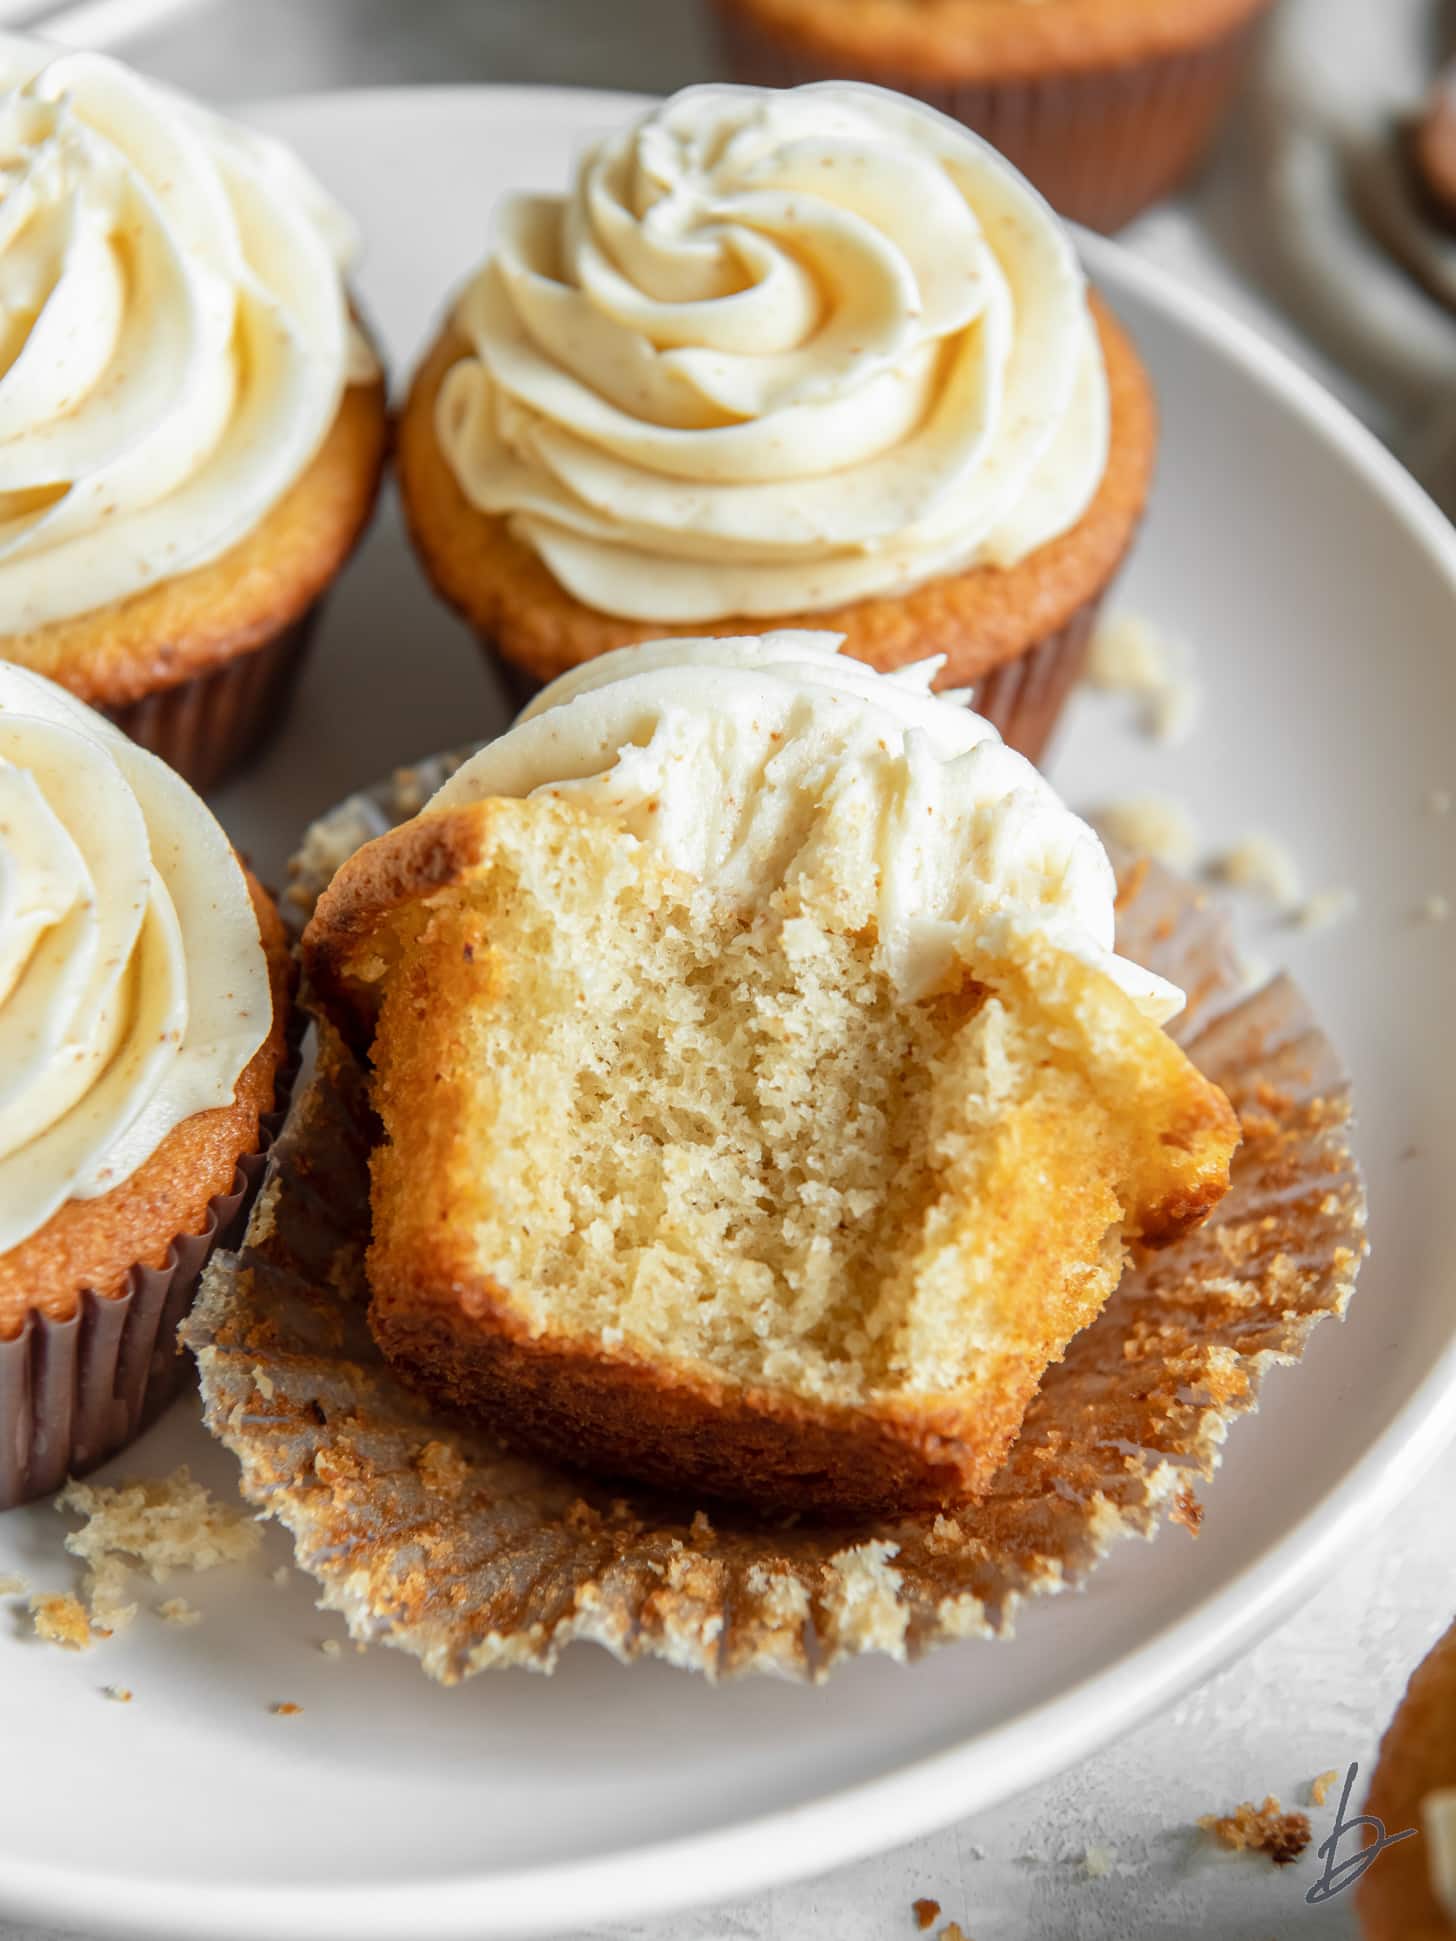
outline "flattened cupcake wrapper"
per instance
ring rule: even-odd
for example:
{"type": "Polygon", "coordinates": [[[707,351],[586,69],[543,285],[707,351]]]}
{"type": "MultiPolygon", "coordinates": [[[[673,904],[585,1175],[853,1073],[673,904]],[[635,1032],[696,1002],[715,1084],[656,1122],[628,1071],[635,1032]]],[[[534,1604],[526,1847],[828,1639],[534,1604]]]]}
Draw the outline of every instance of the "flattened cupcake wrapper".
{"type": "Polygon", "coordinates": [[[734,0],[717,0],[718,36],[735,81],[782,88],[828,78],[868,81],[919,99],[973,128],[1021,170],[1063,216],[1107,233],[1121,227],[1148,206],[1177,189],[1205,157],[1236,89],[1269,0],[1255,14],[1200,48],[1079,73],[961,85],[891,70],[845,69],[806,56],[748,18],[734,0]]]}
{"type": "MultiPolygon", "coordinates": [[[[1081,675],[1105,592],[1105,588],[1077,609],[1065,625],[982,677],[971,686],[971,706],[993,724],[1009,746],[1036,762],[1042,758],[1068,697],[1081,675]]],[[[519,710],[541,692],[544,685],[507,660],[489,642],[480,643],[512,706],[519,710]]]]}
{"type": "Polygon", "coordinates": [[[231,1191],[210,1201],[202,1232],[174,1238],[162,1267],[134,1266],[120,1295],[105,1300],[86,1290],[73,1317],[61,1323],[31,1309],[15,1339],[0,1341],[0,1512],[53,1492],[70,1476],[86,1474],[136,1438],[176,1394],[189,1367],[177,1341],[177,1331],[195,1296],[199,1277],[214,1247],[237,1239],[265,1170],[268,1149],[280,1125],[293,1069],[286,1060],[277,1077],[278,1108],[260,1123],[259,1150],[239,1158],[231,1191]]]}
{"type": "Polygon", "coordinates": [[[124,706],[103,711],[133,740],[162,758],[199,792],[209,791],[260,754],[282,721],[323,606],[321,597],[298,618],[263,644],[232,657],[213,670],[182,681],[124,706]]]}
{"type": "MultiPolygon", "coordinates": [[[[1211,1475],[1230,1421],[1254,1407],[1264,1370],[1299,1358],[1314,1323],[1345,1308],[1365,1246],[1364,1192],[1350,1148],[1348,1086],[1332,1050],[1287,979],[1242,998],[1226,920],[1208,898],[1153,866],[1126,870],[1118,947],[1182,984],[1191,1000],[1178,1032],[1193,1060],[1228,1091],[1245,1125],[1231,1192],[1204,1227],[1127,1274],[1106,1310],[1050,1372],[987,1499],[955,1514],[802,1529],[573,1474],[502,1447],[488,1434],[435,1411],[392,1374],[368,1332],[365,1276],[370,1125],[361,1070],[324,1027],[313,1074],[298,1090],[240,1253],[215,1256],[182,1339],[198,1354],[207,1425],[239,1459],[244,1497],[287,1525],[300,1562],[357,1638],[403,1648],[442,1682],[505,1664],[549,1671],[567,1643],[592,1639],[625,1660],[651,1655],[714,1677],[758,1671],[818,1681],[840,1660],[872,1648],[903,1659],[955,1638],[1005,1636],[1023,1601],[1079,1585],[1119,1538],[1152,1535],[1192,1474],[1211,1475]]],[[[313,831],[296,866],[295,915],[307,910],[340,860],[369,835],[411,811],[445,771],[432,764],[349,802],[313,831]]]]}

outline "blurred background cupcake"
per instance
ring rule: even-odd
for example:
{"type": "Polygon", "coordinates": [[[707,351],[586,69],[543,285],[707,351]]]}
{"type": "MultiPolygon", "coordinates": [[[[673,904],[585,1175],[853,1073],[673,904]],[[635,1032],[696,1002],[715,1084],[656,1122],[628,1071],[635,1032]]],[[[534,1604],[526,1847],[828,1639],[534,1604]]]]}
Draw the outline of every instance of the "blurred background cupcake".
{"type": "Polygon", "coordinates": [[[5,294],[0,400],[0,657],[45,674],[108,715],[202,789],[254,751],[281,711],[318,602],[342,566],[374,508],[388,424],[382,371],[351,316],[344,277],[355,248],[347,221],[287,151],[96,54],[58,55],[40,42],[0,35],[5,223],[0,239],[0,284],[5,294]]]}
{"type": "Polygon", "coordinates": [[[51,682],[0,662],[0,1509],[56,1488],[129,1442],[176,1386],[181,1366],[174,1339],[207,1253],[236,1217],[256,1179],[285,1049],[290,964],[279,917],[203,803],[171,769],[51,682]]]}
{"type": "Polygon", "coordinates": [[[1098,606],[1130,547],[1150,482],[1157,431],[1150,386],[1132,344],[1086,286],[1066,231],[1019,176],[981,141],[915,102],[858,87],[828,86],[783,93],[708,86],[686,90],[586,156],[567,197],[518,196],[500,211],[497,251],[461,293],[418,371],[399,426],[399,481],[412,538],[433,581],[526,691],[605,651],[675,632],[726,636],[808,624],[845,635],[848,652],[884,671],[940,654],[939,685],[973,689],[974,703],[1022,753],[1038,756],[1080,668],[1098,606]]]}
{"type": "Polygon", "coordinates": [[[1273,0],[714,0],[724,56],[739,80],[778,87],[830,77],[855,78],[912,94],[968,123],[1016,164],[1065,217],[1111,231],[1180,185],[1205,155],[1235,90],[1259,24],[1273,0]]]}

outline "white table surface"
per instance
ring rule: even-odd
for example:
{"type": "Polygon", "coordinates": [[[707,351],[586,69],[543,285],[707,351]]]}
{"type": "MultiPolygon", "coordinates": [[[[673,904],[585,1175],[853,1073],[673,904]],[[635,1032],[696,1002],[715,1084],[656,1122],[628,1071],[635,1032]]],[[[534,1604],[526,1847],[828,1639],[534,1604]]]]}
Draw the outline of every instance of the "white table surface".
{"type": "MultiPolygon", "coordinates": [[[[1393,1502],[1379,1535],[1262,1645],[1178,1705],[1080,1767],[996,1810],[857,1868],[698,1914],[590,1933],[655,1941],[877,1941],[915,1934],[910,1902],[929,1895],[977,1941],[1169,1941],[1195,1933],[1223,1941],[1345,1941],[1358,1932],[1348,1897],[1311,1909],[1303,1897],[1319,1866],[1312,1854],[1290,1869],[1216,1850],[1196,1830],[1197,1816],[1273,1792],[1288,1806],[1303,1805],[1313,1776],[1358,1760],[1364,1774],[1410,1670],[1456,1610],[1456,1447],[1404,1502],[1393,1502]],[[1088,1849],[1102,1849],[1110,1870],[1094,1878],[1084,1864],[1088,1849]]],[[[1195,195],[1144,218],[1127,240],[1253,319],[1305,362],[1396,446],[1456,510],[1456,322],[1410,289],[1376,275],[1318,200],[1319,153],[1290,136],[1287,89],[1309,79],[1300,34],[1315,23],[1345,76],[1373,75],[1399,99],[1411,60],[1427,57],[1428,0],[1287,0],[1286,18],[1215,167],[1195,195]],[[1363,62],[1340,26],[1372,36],[1363,62]],[[1277,228],[1292,212],[1303,250],[1277,228]],[[1443,394],[1450,439],[1433,431],[1443,394]]],[[[222,101],[348,85],[451,80],[560,82],[664,91],[719,71],[693,0],[205,0],[118,50],[146,69],[222,101]]],[[[47,1941],[52,1931],[0,1924],[0,1941],[47,1941]]],[[[1335,1800],[1312,1812],[1316,1844],[1332,1824],[1335,1800]]]]}

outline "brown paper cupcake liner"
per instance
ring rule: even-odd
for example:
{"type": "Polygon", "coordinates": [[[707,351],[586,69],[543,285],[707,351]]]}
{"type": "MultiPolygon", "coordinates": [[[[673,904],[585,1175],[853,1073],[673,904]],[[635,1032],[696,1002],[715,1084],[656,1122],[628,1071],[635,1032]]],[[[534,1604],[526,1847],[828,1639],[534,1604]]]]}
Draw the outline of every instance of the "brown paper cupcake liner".
{"type": "Polygon", "coordinates": [[[295,1064],[287,1058],[277,1079],[275,1111],[261,1121],[259,1150],[239,1158],[230,1192],[211,1200],[202,1232],[174,1238],[162,1267],[134,1266],[120,1295],[105,1299],[85,1290],[73,1317],[61,1323],[31,1309],[18,1336],[0,1342],[0,1512],[55,1491],[71,1476],[89,1472],[136,1438],[175,1396],[190,1367],[177,1342],[178,1329],[193,1301],[201,1272],[215,1247],[233,1242],[240,1234],[266,1166],[268,1149],[281,1123],[295,1064]]]}
{"type": "MultiPolygon", "coordinates": [[[[567,1472],[505,1448],[486,1432],[434,1410],[392,1374],[367,1329],[368,1156],[372,1133],[361,1070],[327,1027],[280,1136],[241,1253],[215,1255],[182,1338],[198,1355],[207,1424],[239,1460],[244,1497],[291,1530],[298,1559],[357,1638],[403,1648],[443,1683],[498,1665],[550,1670],[569,1642],[592,1639],[624,1660],[654,1656],[713,1677],[759,1671],[818,1681],[839,1661],[872,1648],[903,1659],[955,1638],[1005,1636],[1024,1600],[1078,1586],[1121,1538],[1151,1536],[1192,1475],[1211,1476],[1231,1421],[1254,1407],[1265,1371],[1298,1358],[1315,1323],[1345,1309],[1366,1244],[1364,1192],[1350,1147],[1348,1087],[1335,1054],[1286,978],[1242,998],[1227,920],[1209,899],[1152,865],[1125,870],[1118,947],[1184,986],[1191,1000],[1178,1032],[1193,1060],[1229,1093],[1245,1127],[1230,1192],[1203,1229],[1128,1272],[1106,1310],[1050,1372],[987,1499],[957,1513],[813,1529],[765,1521],[567,1472]]],[[[408,810],[442,773],[433,766],[349,803],[313,831],[297,866],[294,908],[306,911],[335,866],[363,836],[408,810]]]]}
{"type": "Polygon", "coordinates": [[[804,54],[749,19],[733,0],[717,0],[716,12],[722,53],[735,80],[782,88],[829,78],[868,81],[918,98],[977,131],[1021,170],[1064,217],[1110,232],[1180,186],[1205,157],[1245,68],[1267,2],[1255,15],[1196,49],[1076,73],[958,85],[912,74],[832,65],[804,54]]]}
{"type": "Polygon", "coordinates": [[[295,621],[261,646],[233,656],[215,669],[180,682],[124,706],[103,710],[130,738],[162,758],[199,792],[211,790],[260,754],[283,718],[324,603],[320,598],[295,621]]]}
{"type": "MultiPolygon", "coordinates": [[[[990,671],[971,687],[971,706],[993,724],[1007,744],[1036,763],[1043,756],[1065,704],[1082,673],[1104,594],[1100,592],[1081,606],[1061,629],[1048,635],[1014,659],[990,671]]],[[[544,686],[505,658],[491,643],[481,640],[481,647],[514,709],[524,708],[544,686]]]]}

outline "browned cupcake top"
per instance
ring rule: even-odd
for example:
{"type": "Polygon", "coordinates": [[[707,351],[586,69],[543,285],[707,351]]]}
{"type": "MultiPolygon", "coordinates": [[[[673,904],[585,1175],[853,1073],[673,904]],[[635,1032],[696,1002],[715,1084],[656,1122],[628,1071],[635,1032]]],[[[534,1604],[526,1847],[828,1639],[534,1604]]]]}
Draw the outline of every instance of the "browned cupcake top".
{"type": "Polygon", "coordinates": [[[841,71],[904,75],[905,79],[967,81],[1027,78],[1134,62],[1195,49],[1267,8],[1271,0],[717,0],[725,12],[744,16],[805,54],[832,62],[841,71]]]}

